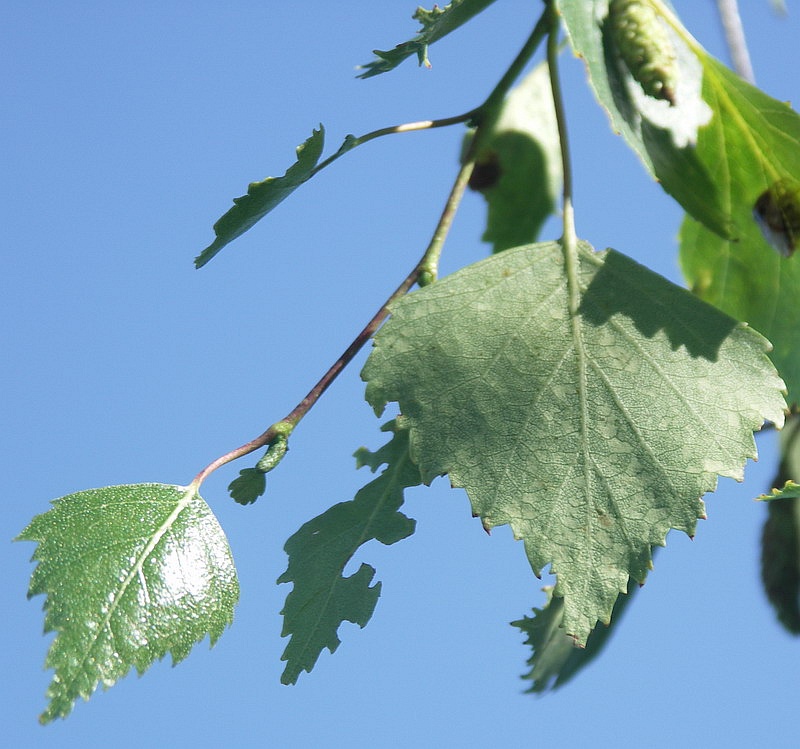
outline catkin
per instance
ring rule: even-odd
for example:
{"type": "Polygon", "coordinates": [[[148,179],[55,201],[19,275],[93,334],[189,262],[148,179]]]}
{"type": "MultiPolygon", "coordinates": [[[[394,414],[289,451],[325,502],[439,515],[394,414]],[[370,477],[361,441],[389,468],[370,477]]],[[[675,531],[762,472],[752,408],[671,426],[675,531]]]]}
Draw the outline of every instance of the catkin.
{"type": "Polygon", "coordinates": [[[674,48],[667,31],[653,5],[646,0],[610,0],[608,17],[612,38],[621,59],[632,76],[640,85],[645,93],[654,98],[668,101],[671,105],[675,105],[675,91],[677,76],[677,60],[674,48]]]}

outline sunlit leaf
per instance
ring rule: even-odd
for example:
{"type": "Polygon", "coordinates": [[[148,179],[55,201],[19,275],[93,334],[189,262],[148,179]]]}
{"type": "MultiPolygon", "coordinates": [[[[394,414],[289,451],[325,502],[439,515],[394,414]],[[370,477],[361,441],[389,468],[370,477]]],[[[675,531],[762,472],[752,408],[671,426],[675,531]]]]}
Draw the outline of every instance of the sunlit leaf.
{"type": "MultiPolygon", "coordinates": [[[[586,62],[590,83],[600,104],[606,109],[614,130],[622,135],[649,171],[674,198],[693,216],[721,235],[731,236],[733,223],[727,206],[717,184],[718,174],[696,148],[701,128],[711,121],[716,113],[704,99],[704,62],[674,30],[660,20],[661,30],[667,34],[675,54],[674,91],[673,101],[658,100],[646,94],[640,84],[622,62],[614,41],[608,9],[608,0],[586,2],[558,1],[573,50],[586,62]]],[[[668,4],[658,3],[659,9],[669,8],[668,4]]]]}
{"type": "Polygon", "coordinates": [[[285,549],[289,557],[288,569],[278,578],[279,583],[294,583],[282,612],[284,619],[282,636],[291,636],[281,659],[287,662],[280,681],[286,684],[294,684],[303,670],[310,673],[323,649],[334,652],[340,643],[337,630],[343,621],[350,621],[363,628],[371,617],[381,590],[380,582],[371,585],[375,570],[363,562],[355,573],[347,577],[343,575],[345,567],[361,546],[373,539],[390,546],[414,533],[415,522],[398,511],[403,501],[403,489],[420,484],[419,469],[409,460],[407,432],[390,423],[387,428],[394,431],[393,439],[374,454],[364,450],[357,452],[359,465],[369,465],[374,472],[381,464],[388,464],[381,475],[362,488],[352,501],[337,504],[302,526],[286,543],[285,549]]]}
{"type": "Polygon", "coordinates": [[[239,591],[236,574],[226,537],[208,506],[191,488],[159,484],[137,484],[82,491],[56,500],[51,510],[34,518],[17,539],[39,543],[33,558],[38,562],[31,579],[28,597],[45,594],[45,632],[57,632],[46,659],[46,667],[56,670],[47,694],[50,702],[41,719],[44,723],[69,714],[77,697],[88,699],[100,682],[108,688],[133,667],[140,673],[170,652],[174,664],[184,659],[196,643],[208,636],[212,645],[231,622],[239,591]]]}
{"type": "Polygon", "coordinates": [[[782,383],[765,355],[769,345],[760,335],[615,251],[595,253],[582,242],[579,267],[580,309],[572,316],[561,244],[552,242],[508,250],[406,296],[392,306],[392,316],[379,333],[364,372],[368,400],[379,413],[389,401],[399,402],[403,422],[410,430],[411,457],[419,466],[425,483],[447,473],[453,486],[466,488],[474,511],[488,528],[507,523],[524,543],[529,560],[537,575],[547,564],[558,579],[554,594],[564,598],[564,629],[583,644],[598,619],[607,623],[618,595],[628,588],[629,578],[642,583],[651,567],[651,548],[663,544],[670,527],[694,534],[696,519],[705,515],[701,495],[716,488],[717,474],[741,479],[745,460],[756,455],[753,433],[766,419],[783,423],[782,383]]]}

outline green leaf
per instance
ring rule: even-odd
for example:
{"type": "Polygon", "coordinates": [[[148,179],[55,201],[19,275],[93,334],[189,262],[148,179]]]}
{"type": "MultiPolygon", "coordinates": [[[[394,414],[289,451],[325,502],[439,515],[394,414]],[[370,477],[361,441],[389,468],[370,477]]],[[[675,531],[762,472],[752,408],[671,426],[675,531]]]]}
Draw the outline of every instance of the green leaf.
{"type": "MultiPolygon", "coordinates": [[[[622,135],[648,170],[675,199],[693,216],[721,235],[730,236],[734,230],[731,217],[717,183],[719,175],[695,148],[701,130],[716,114],[704,100],[703,61],[672,28],[660,21],[674,48],[675,85],[674,104],[648,96],[621,60],[615,44],[608,12],[608,0],[575,3],[559,0],[558,4],[573,48],[586,64],[591,85],[598,100],[608,113],[613,129],[622,135]]],[[[671,7],[659,1],[655,6],[660,18],[671,7]]],[[[675,16],[670,18],[688,35],[675,16]]]]}
{"type": "Polygon", "coordinates": [[[77,697],[88,699],[100,682],[108,688],[135,666],[139,674],[170,652],[174,665],[185,658],[195,644],[208,635],[212,646],[230,623],[239,592],[235,569],[226,537],[208,506],[191,488],[159,484],[137,484],[82,491],[56,500],[51,510],[34,518],[17,539],[39,543],[32,559],[39,562],[32,575],[28,596],[45,594],[45,632],[56,631],[45,665],[56,671],[48,692],[50,704],[40,718],[43,723],[68,716],[77,697]]]}
{"type": "Polygon", "coordinates": [[[373,50],[378,59],[360,67],[365,71],[357,77],[368,78],[392,70],[410,56],[416,55],[420,66],[430,67],[428,56],[428,47],[468,21],[491,4],[495,0],[453,0],[442,9],[435,5],[432,10],[426,10],[419,6],[411,18],[420,22],[421,27],[417,35],[410,40],[397,45],[394,49],[386,51],[373,50]]]}
{"type": "Polygon", "coordinates": [[[760,196],[783,180],[796,179],[800,171],[800,118],[789,106],[770,97],[742,79],[703,50],[680,23],[667,2],[650,0],[650,5],[661,20],[659,30],[668,32],[676,55],[675,107],[644,94],[632,75],[620,66],[609,25],[607,0],[590,3],[559,2],[574,50],[585,59],[595,95],[608,112],[615,130],[621,133],[649,170],[694,219],[719,236],[740,241],[748,240],[753,222],[753,210],[760,196]]]}
{"type": "Polygon", "coordinates": [[[800,117],[786,105],[776,101],[738,78],[714,60],[708,67],[706,88],[719,116],[700,135],[697,150],[714,157],[713,166],[719,174],[722,196],[736,222],[736,241],[722,239],[687,217],[680,233],[682,271],[695,293],[734,317],[746,321],[769,338],[774,347],[772,358],[787,385],[790,404],[800,401],[800,320],[800,266],[796,259],[783,257],[769,245],[753,218],[754,207],[763,193],[782,180],[800,173],[800,117]]]}
{"type": "Polygon", "coordinates": [[[767,598],[774,608],[778,619],[788,632],[796,635],[800,634],[800,483],[800,434],[800,419],[794,414],[787,421],[781,436],[781,460],[774,486],[770,494],[760,495],[759,500],[770,500],[767,505],[767,518],[763,527],[761,541],[761,576],[767,598]]]}
{"type": "MultiPolygon", "coordinates": [[[[266,474],[275,469],[285,456],[288,450],[288,438],[286,434],[279,432],[269,444],[265,453],[254,468],[247,468],[239,471],[239,476],[229,484],[228,490],[232,498],[238,503],[244,505],[253,503],[264,494],[266,486],[266,474]]],[[[288,427],[289,434],[293,427],[288,427]]]]}
{"type": "Polygon", "coordinates": [[[491,242],[495,252],[533,242],[537,237],[543,223],[556,210],[556,200],[562,180],[559,140],[547,65],[543,63],[532,70],[506,98],[496,121],[483,140],[470,183],[471,187],[483,193],[488,205],[488,218],[484,241],[491,242]]]}
{"type": "Polygon", "coordinates": [[[783,258],[767,245],[755,223],[744,227],[737,242],[723,239],[686,216],[679,233],[681,270],[692,290],[701,298],[740,320],[744,320],[768,337],[773,345],[771,358],[786,383],[789,403],[800,403],[800,305],[796,302],[800,296],[800,265],[796,259],[783,258]]]}
{"type": "Polygon", "coordinates": [[[387,466],[383,473],[360,490],[352,501],[337,504],[302,526],[286,543],[285,549],[289,557],[288,567],[277,582],[294,584],[283,609],[284,623],[282,636],[291,636],[281,659],[287,662],[281,678],[283,684],[294,684],[303,670],[310,673],[324,647],[333,653],[339,645],[338,627],[346,620],[364,627],[371,617],[380,594],[381,583],[370,585],[376,570],[363,562],[356,573],[348,577],[343,576],[344,568],[360,546],[373,539],[390,546],[414,533],[415,522],[398,511],[403,501],[403,489],[420,484],[419,471],[409,458],[408,433],[391,422],[384,429],[395,431],[392,440],[374,454],[361,449],[357,454],[359,465],[369,465],[373,471],[384,462],[387,466]]]}
{"type": "Polygon", "coordinates": [[[737,235],[752,227],[754,206],[762,193],[784,179],[792,181],[800,174],[800,116],[786,104],[774,99],[743,80],[714,58],[707,56],[704,60],[705,77],[703,95],[716,114],[710,124],[701,130],[697,145],[697,149],[710,171],[717,175],[718,189],[736,227],[737,235]]]}
{"type": "MultiPolygon", "coordinates": [[[[250,184],[246,195],[234,199],[234,206],[223,215],[213,226],[216,238],[195,260],[195,268],[200,268],[210,261],[222,248],[248,230],[313,175],[324,146],[324,129],[321,124],[305,142],[296,148],[297,160],[282,177],[269,177],[259,182],[254,182],[250,184]]],[[[340,150],[348,150],[349,138],[340,150]]]]}
{"type": "Polygon", "coordinates": [[[765,354],[769,344],[757,333],[613,250],[595,254],[587,243],[580,243],[578,276],[579,310],[573,316],[561,243],[551,242],[505,251],[409,295],[395,303],[363,371],[368,400],[379,413],[388,401],[398,401],[404,424],[410,428],[411,459],[419,465],[424,482],[448,473],[453,486],[466,488],[474,510],[487,528],[507,523],[522,540],[536,575],[548,564],[558,580],[554,595],[564,597],[564,628],[582,644],[598,619],[607,623],[618,595],[627,589],[629,577],[642,583],[651,565],[651,547],[663,544],[670,527],[693,535],[697,518],[705,515],[700,495],[715,488],[717,474],[741,479],[745,459],[757,455],[752,433],[766,419],[783,422],[782,383],[765,354]]]}
{"type": "Polygon", "coordinates": [[[229,484],[228,489],[230,496],[239,504],[245,505],[254,503],[258,498],[264,494],[266,486],[265,472],[255,468],[246,468],[239,471],[239,476],[229,484]]]}
{"type": "Polygon", "coordinates": [[[533,647],[533,656],[527,661],[532,670],[523,677],[533,682],[527,692],[540,693],[559,688],[568,682],[580,671],[591,663],[604,648],[621,617],[640,586],[633,586],[629,593],[620,595],[615,604],[610,622],[593,630],[588,639],[585,647],[578,647],[573,639],[563,630],[564,598],[554,598],[552,585],[544,589],[547,596],[546,602],[542,609],[534,609],[534,615],[511,623],[529,636],[525,643],[533,647]]]}
{"type": "Polygon", "coordinates": [[[791,480],[786,480],[781,488],[773,488],[769,494],[762,494],[755,499],[763,501],[777,499],[800,498],[800,484],[797,483],[791,480]]]}

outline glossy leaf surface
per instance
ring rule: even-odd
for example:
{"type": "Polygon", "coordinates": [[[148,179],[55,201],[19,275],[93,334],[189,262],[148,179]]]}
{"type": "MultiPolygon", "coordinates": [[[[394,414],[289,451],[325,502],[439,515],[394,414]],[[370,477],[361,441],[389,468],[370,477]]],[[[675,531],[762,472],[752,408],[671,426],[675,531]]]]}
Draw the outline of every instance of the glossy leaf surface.
{"type": "Polygon", "coordinates": [[[552,242],[505,251],[403,298],[392,307],[392,316],[379,333],[364,372],[368,400],[379,413],[389,401],[399,402],[403,424],[410,429],[411,453],[426,483],[446,473],[455,487],[463,487],[486,528],[508,523],[521,540],[536,574],[548,565],[557,576],[556,596],[564,597],[564,628],[582,644],[598,620],[608,621],[618,594],[626,590],[630,579],[643,582],[651,565],[651,547],[663,544],[670,527],[693,535],[697,518],[704,516],[702,494],[715,488],[717,474],[741,479],[745,459],[756,455],[753,433],[765,419],[783,423],[782,383],[765,354],[768,344],[760,335],[615,251],[596,253],[581,242],[577,278],[581,307],[571,315],[562,245],[552,242]]]}
{"type": "Polygon", "coordinates": [[[174,664],[184,659],[195,644],[208,635],[212,646],[232,620],[239,593],[238,581],[226,537],[206,503],[191,488],[161,484],[137,484],[82,491],[54,501],[52,509],[34,519],[17,539],[39,543],[33,558],[38,562],[31,579],[28,597],[45,594],[45,632],[57,632],[45,664],[56,671],[48,691],[49,705],[41,717],[43,723],[69,714],[77,697],[89,698],[100,682],[108,688],[133,667],[141,674],[155,661],[170,653],[174,664]]]}

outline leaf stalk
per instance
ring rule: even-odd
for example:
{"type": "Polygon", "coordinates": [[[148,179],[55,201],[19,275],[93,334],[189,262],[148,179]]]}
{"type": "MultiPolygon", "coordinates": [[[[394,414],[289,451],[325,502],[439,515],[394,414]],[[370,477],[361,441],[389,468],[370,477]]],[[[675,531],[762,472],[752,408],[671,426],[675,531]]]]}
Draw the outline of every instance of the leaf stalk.
{"type": "MultiPolygon", "coordinates": [[[[573,184],[568,133],[566,122],[566,114],[558,68],[559,40],[559,19],[553,0],[548,0],[546,14],[549,25],[547,52],[548,67],[558,132],[563,174],[562,189],[562,224],[563,228],[562,243],[565,248],[568,276],[572,277],[570,266],[577,266],[577,234],[574,221],[573,196],[573,184]]],[[[570,303],[576,308],[570,310],[574,314],[577,310],[579,291],[576,284],[571,284],[570,303]]]]}

